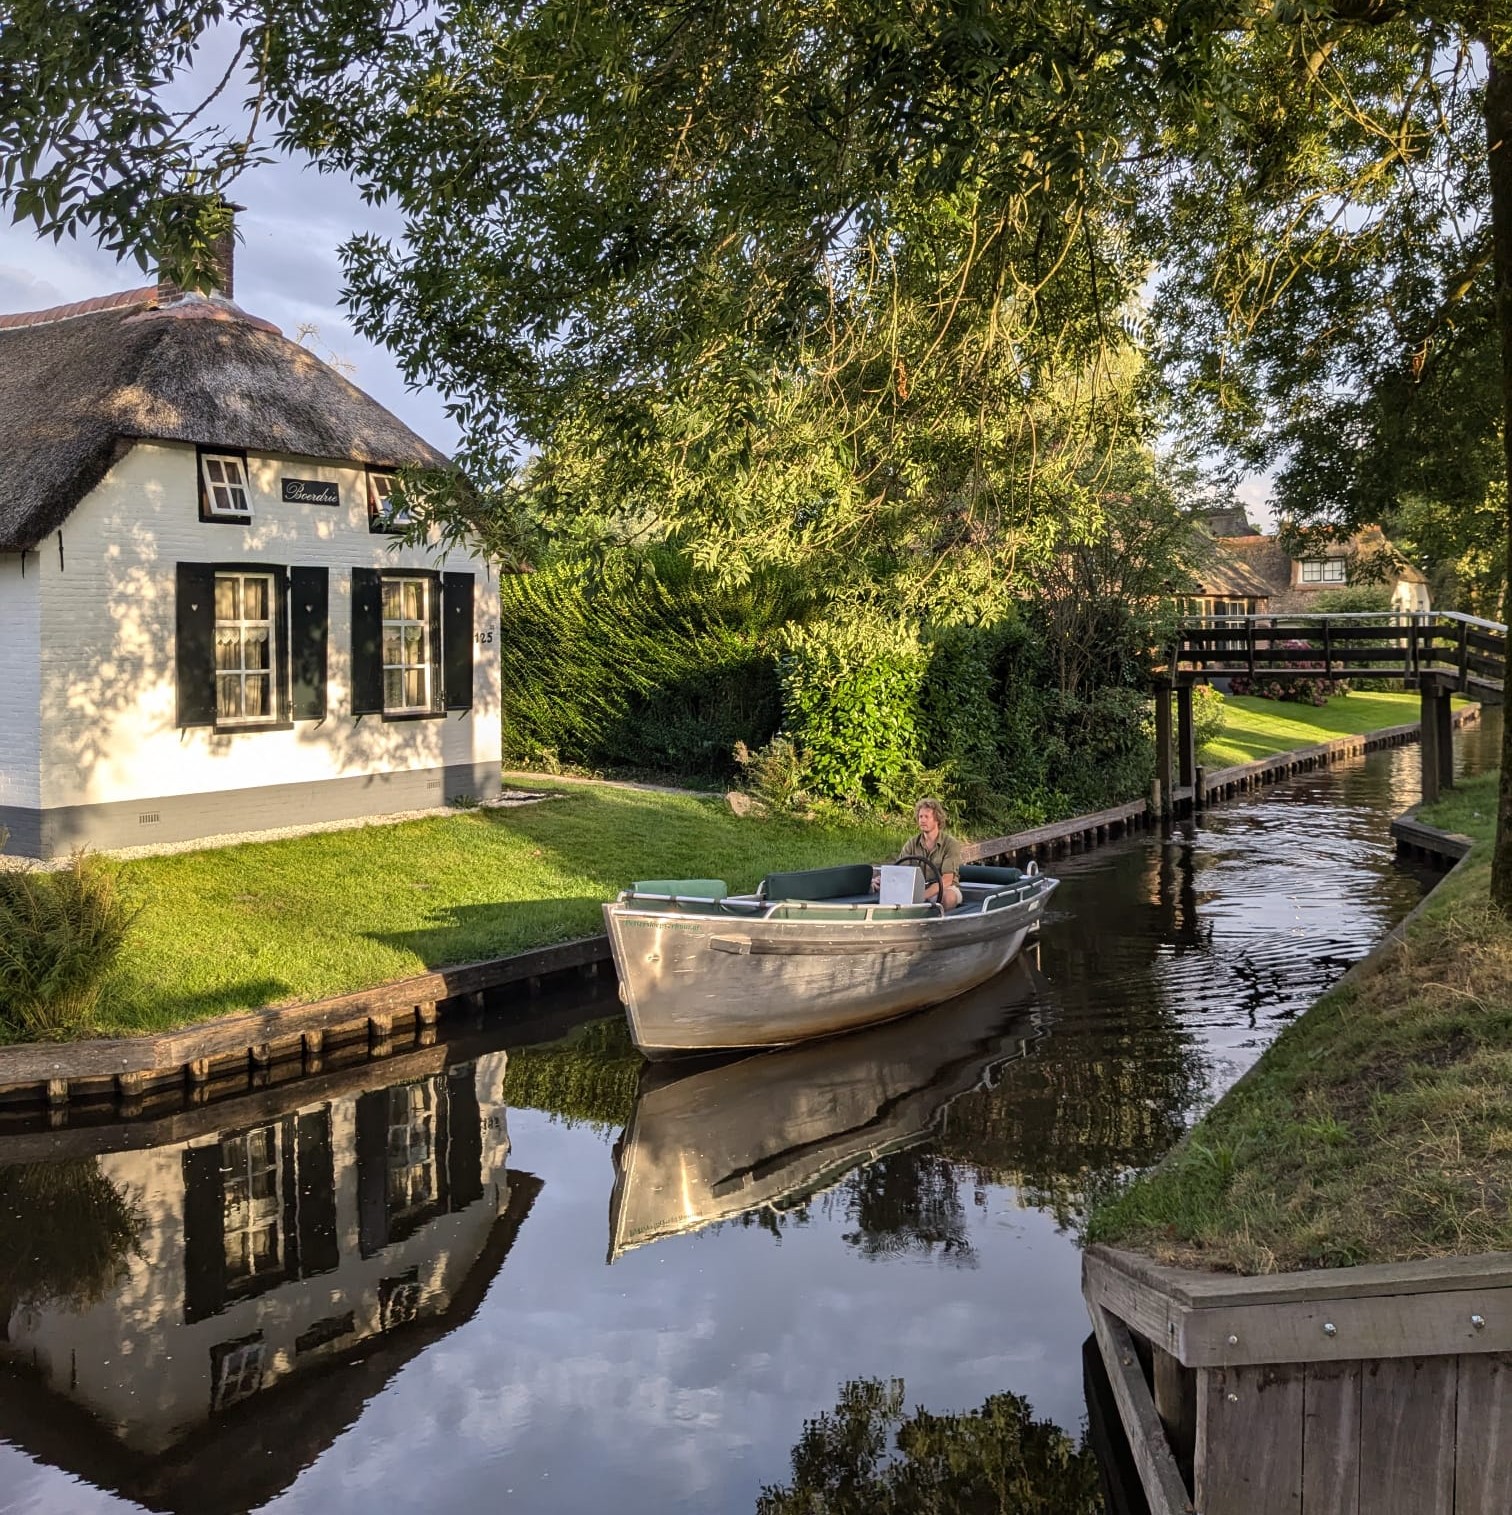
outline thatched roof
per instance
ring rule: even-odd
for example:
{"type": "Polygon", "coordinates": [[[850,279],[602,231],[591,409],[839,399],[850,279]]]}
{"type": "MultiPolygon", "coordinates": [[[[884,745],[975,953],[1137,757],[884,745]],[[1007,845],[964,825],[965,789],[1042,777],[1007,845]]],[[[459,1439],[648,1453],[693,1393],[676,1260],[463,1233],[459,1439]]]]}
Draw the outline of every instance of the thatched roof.
{"type": "Polygon", "coordinates": [[[127,445],[138,439],[169,440],[387,467],[440,465],[445,458],[378,403],[304,348],[222,297],[183,296],[159,308],[156,287],[26,315],[0,317],[0,552],[28,549],[59,527],[127,445]]]}
{"type": "Polygon", "coordinates": [[[1266,598],[1276,592],[1272,584],[1247,561],[1247,553],[1254,550],[1251,545],[1268,539],[1257,537],[1214,541],[1193,574],[1200,594],[1230,598],[1266,598]],[[1236,540],[1244,545],[1244,550],[1233,550],[1236,540]]]}

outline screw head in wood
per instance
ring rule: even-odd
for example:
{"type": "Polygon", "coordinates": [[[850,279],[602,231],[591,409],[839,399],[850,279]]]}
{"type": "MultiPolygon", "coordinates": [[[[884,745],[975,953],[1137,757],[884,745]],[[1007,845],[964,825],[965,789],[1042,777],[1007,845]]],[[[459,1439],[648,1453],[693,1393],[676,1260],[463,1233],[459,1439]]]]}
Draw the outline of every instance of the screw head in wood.
{"type": "Polygon", "coordinates": [[[1329,1322],[1323,1325],[1323,1332],[1326,1336],[1331,1338],[1337,1336],[1337,1328],[1333,1323],[1329,1322]]]}
{"type": "Polygon", "coordinates": [[[1237,1335],[1231,1335],[1227,1339],[1229,1346],[1237,1346],[1239,1339],[1237,1335]]]}
{"type": "Polygon", "coordinates": [[[1230,1392],[1227,1396],[1228,1402],[1233,1403],[1238,1403],[1238,1394],[1230,1392]]]}
{"type": "Polygon", "coordinates": [[[1476,1330],[1480,1330],[1484,1329],[1486,1323],[1484,1317],[1479,1314],[1473,1314],[1470,1318],[1471,1324],[1476,1330]]]}

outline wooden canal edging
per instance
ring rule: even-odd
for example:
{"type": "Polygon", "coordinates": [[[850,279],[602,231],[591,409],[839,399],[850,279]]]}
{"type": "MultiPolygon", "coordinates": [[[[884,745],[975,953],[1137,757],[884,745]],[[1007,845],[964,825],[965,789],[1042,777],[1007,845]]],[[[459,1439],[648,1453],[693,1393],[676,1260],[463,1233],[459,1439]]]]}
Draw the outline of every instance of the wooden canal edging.
{"type": "Polygon", "coordinates": [[[594,972],[610,956],[607,936],[599,934],[496,959],[451,967],[335,998],[223,1017],[174,1031],[119,1038],[0,1046],[0,1095],[45,1102],[62,1120],[72,1100],[114,1094],[123,1115],[137,1114],[144,1096],[163,1088],[185,1089],[191,1095],[228,1075],[268,1080],[276,1073],[316,1073],[332,1049],[360,1044],[368,1058],[387,1057],[402,1040],[433,1041],[441,1014],[460,1010],[481,1011],[485,993],[519,983],[532,993],[545,979],[594,972]]]}
{"type": "Polygon", "coordinates": [[[1140,1255],[1098,1246],[1083,1254],[1083,1291],[1151,1515],[1505,1515],[1512,1497],[1512,1254],[1493,1254],[1244,1278],[1163,1267],[1140,1255]]]}

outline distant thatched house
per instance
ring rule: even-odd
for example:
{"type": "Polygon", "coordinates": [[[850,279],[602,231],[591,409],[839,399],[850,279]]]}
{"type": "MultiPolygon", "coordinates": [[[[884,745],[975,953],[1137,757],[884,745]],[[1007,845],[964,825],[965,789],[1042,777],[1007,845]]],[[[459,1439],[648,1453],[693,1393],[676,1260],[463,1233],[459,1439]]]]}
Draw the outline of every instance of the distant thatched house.
{"type": "Polygon", "coordinates": [[[1378,525],[1364,528],[1353,537],[1301,557],[1290,556],[1277,536],[1260,534],[1249,522],[1241,508],[1212,512],[1207,522],[1214,541],[1197,577],[1197,592],[1189,598],[1189,606],[1196,613],[1280,615],[1306,613],[1314,607],[1318,593],[1359,584],[1379,585],[1390,590],[1392,610],[1404,613],[1431,609],[1427,578],[1393,548],[1378,525]]]}
{"type": "Polygon", "coordinates": [[[7,670],[0,682],[0,818],[15,852],[46,857],[81,842],[114,847],[381,813],[498,791],[500,747],[497,611],[486,563],[456,554],[439,566],[424,548],[398,546],[387,504],[395,469],[446,461],[398,419],[306,350],[232,303],[229,255],[221,296],[184,295],[168,283],[32,314],[0,316],[0,640],[7,670]]]}

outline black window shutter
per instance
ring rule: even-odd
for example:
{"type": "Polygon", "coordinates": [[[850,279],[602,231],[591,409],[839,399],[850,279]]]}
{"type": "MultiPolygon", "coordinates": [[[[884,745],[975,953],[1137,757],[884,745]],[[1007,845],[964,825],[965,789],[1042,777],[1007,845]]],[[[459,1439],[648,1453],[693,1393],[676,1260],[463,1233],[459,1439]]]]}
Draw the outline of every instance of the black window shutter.
{"type": "Polygon", "coordinates": [[[290,569],[291,591],[291,634],[292,716],[293,720],[322,720],[327,715],[327,668],[329,621],[328,608],[328,570],[324,567],[296,567],[290,569]]]}
{"type": "Polygon", "coordinates": [[[185,1321],[190,1324],[218,1313],[226,1303],[224,1228],[224,1196],[221,1146],[216,1143],[207,1146],[188,1148],[183,1152],[182,1166],[185,1189],[184,1216],[185,1321]]]}
{"type": "Polygon", "coordinates": [[[473,611],[474,577],[471,573],[445,573],[442,577],[442,654],[444,706],[447,710],[467,710],[473,706],[473,611]]]}
{"type": "Polygon", "coordinates": [[[381,714],[383,710],[382,613],[382,576],[380,570],[353,568],[351,578],[352,601],[351,698],[353,715],[381,714]]]}
{"type": "Polygon", "coordinates": [[[214,569],[212,565],[180,562],[176,568],[176,675],[177,725],[181,727],[214,725],[216,716],[216,696],[214,642],[215,609],[214,598],[214,569]]]}
{"type": "Polygon", "coordinates": [[[447,1070],[446,1078],[449,1142],[447,1152],[449,1207],[453,1212],[464,1209],[483,1196],[481,1113],[475,1085],[475,1062],[447,1070]]]}
{"type": "Polygon", "coordinates": [[[273,580],[275,679],[278,715],[281,721],[288,721],[292,718],[291,705],[290,664],[283,651],[290,646],[289,569],[281,565],[268,568],[273,580]]]}

